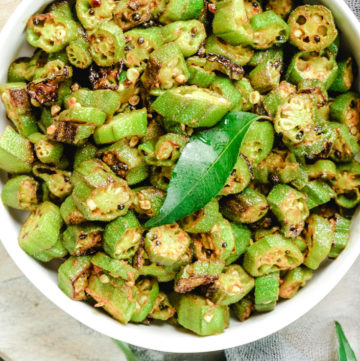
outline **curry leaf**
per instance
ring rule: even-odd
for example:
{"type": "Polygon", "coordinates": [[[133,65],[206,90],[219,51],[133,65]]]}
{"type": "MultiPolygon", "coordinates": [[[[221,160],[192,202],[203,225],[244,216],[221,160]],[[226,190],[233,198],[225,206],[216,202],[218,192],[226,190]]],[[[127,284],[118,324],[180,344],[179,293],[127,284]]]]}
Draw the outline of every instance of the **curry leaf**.
{"type": "Polygon", "coordinates": [[[219,124],[212,128],[201,132],[192,137],[183,150],[179,159],[174,169],[167,191],[167,196],[159,214],[146,223],[147,228],[175,222],[184,217],[189,215],[202,208],[209,202],[221,191],[230,175],[237,160],[241,144],[247,131],[254,120],[259,119],[259,116],[251,113],[239,112],[234,112],[226,115],[219,124]]]}
{"type": "Polygon", "coordinates": [[[337,322],[335,322],[336,326],[336,330],[338,338],[339,343],[338,356],[338,361],[357,361],[354,352],[351,347],[344,333],[341,325],[337,322]]]}

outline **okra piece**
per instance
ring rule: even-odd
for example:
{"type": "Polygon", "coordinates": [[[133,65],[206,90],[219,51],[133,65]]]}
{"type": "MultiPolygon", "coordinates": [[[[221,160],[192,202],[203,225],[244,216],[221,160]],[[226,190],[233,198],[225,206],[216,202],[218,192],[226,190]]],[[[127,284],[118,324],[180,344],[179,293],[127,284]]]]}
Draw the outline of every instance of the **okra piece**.
{"type": "Polygon", "coordinates": [[[83,224],[81,225],[74,225],[68,226],[62,235],[62,241],[64,246],[67,250],[72,256],[82,256],[94,253],[102,246],[102,237],[103,229],[97,225],[87,224],[83,224]]]}
{"type": "Polygon", "coordinates": [[[113,23],[109,22],[101,24],[92,31],[88,32],[89,47],[90,53],[94,61],[98,66],[103,67],[108,67],[119,62],[123,59],[124,54],[125,40],[124,35],[120,27],[113,23]]]}
{"type": "Polygon", "coordinates": [[[26,82],[30,76],[28,69],[29,64],[31,60],[31,58],[25,57],[21,57],[16,59],[10,64],[8,71],[7,77],[7,81],[10,83],[17,82],[26,82]]]}
{"type": "Polygon", "coordinates": [[[306,197],[306,202],[309,209],[311,209],[324,204],[328,202],[333,198],[335,198],[336,194],[333,190],[328,184],[324,182],[319,180],[314,180],[316,181],[309,182],[302,190],[306,197]]]}
{"type": "Polygon", "coordinates": [[[78,36],[78,27],[75,21],[69,18],[51,13],[44,14],[37,14],[29,18],[26,30],[28,43],[36,48],[40,48],[48,53],[52,53],[57,52],[65,48],[67,44],[68,44],[78,36]]]}
{"type": "Polygon", "coordinates": [[[40,162],[47,164],[52,164],[57,165],[60,161],[63,155],[64,148],[63,145],[49,140],[47,136],[38,132],[30,134],[29,139],[34,145],[35,153],[40,162]]]}
{"type": "Polygon", "coordinates": [[[207,285],[212,283],[219,278],[219,276],[223,270],[225,265],[223,261],[203,261],[199,260],[195,262],[182,267],[175,277],[175,283],[174,288],[175,292],[180,293],[187,293],[198,287],[203,285],[207,285]]]}
{"type": "Polygon", "coordinates": [[[97,252],[91,259],[91,263],[95,266],[101,268],[104,273],[111,275],[111,277],[117,278],[119,277],[127,281],[135,281],[139,276],[138,271],[125,261],[121,260],[114,259],[102,252],[97,252]]]}
{"type": "Polygon", "coordinates": [[[328,220],[318,215],[314,214],[308,218],[307,223],[307,228],[305,232],[305,238],[308,248],[308,250],[304,260],[304,265],[312,270],[316,270],[320,265],[328,256],[331,250],[332,245],[334,240],[334,234],[331,226],[328,220]]]}
{"type": "Polygon", "coordinates": [[[287,70],[286,76],[286,80],[294,84],[298,84],[302,81],[307,80],[317,80],[324,84],[326,89],[329,89],[336,79],[338,71],[338,66],[334,56],[328,51],[323,51],[319,53],[315,52],[302,52],[295,54],[287,70]],[[323,69],[320,72],[319,69],[323,69]]]}
{"type": "Polygon", "coordinates": [[[329,258],[337,258],[347,245],[350,237],[350,231],[351,221],[337,214],[332,218],[330,219],[330,223],[332,227],[334,234],[334,238],[330,253],[329,254],[329,258]]]}
{"type": "Polygon", "coordinates": [[[246,321],[254,310],[254,301],[252,297],[248,296],[242,299],[237,303],[231,305],[231,308],[235,316],[238,320],[242,322],[246,321]]]}
{"type": "Polygon", "coordinates": [[[38,163],[40,164],[35,164],[32,171],[35,176],[43,180],[46,184],[51,194],[61,199],[69,195],[72,191],[73,187],[71,183],[71,172],[61,170],[51,166],[38,163]]]}
{"type": "Polygon", "coordinates": [[[159,287],[158,282],[154,279],[143,279],[136,283],[135,288],[136,286],[136,305],[133,313],[131,317],[131,321],[138,323],[143,322],[152,310],[154,306],[156,298],[159,294],[159,287]]]}
{"type": "Polygon", "coordinates": [[[88,279],[90,275],[92,265],[90,256],[76,257],[72,256],[67,259],[64,263],[62,263],[58,270],[58,276],[59,288],[70,298],[77,301],[86,300],[87,298],[85,290],[88,285],[88,279]]]}
{"type": "Polygon", "coordinates": [[[234,167],[231,174],[228,179],[224,188],[220,193],[220,195],[224,195],[235,194],[242,192],[249,184],[251,179],[251,175],[248,162],[245,157],[239,156],[237,162],[234,167]]]}
{"type": "Polygon", "coordinates": [[[194,55],[199,49],[201,45],[204,41],[206,37],[206,33],[204,25],[200,21],[196,20],[189,20],[187,21],[179,21],[171,23],[161,28],[162,36],[165,43],[171,42],[175,42],[179,47],[185,58],[194,55]]]}
{"type": "Polygon", "coordinates": [[[264,184],[275,183],[289,183],[297,179],[300,175],[300,166],[295,157],[292,153],[286,150],[282,150],[275,148],[271,152],[257,167],[253,169],[254,176],[257,181],[264,184]]]}
{"type": "Polygon", "coordinates": [[[247,111],[251,110],[254,104],[257,104],[260,99],[260,95],[259,92],[255,91],[253,89],[249,79],[244,77],[233,84],[237,87],[240,92],[242,96],[242,107],[243,111],[247,111]]]}
{"type": "Polygon", "coordinates": [[[194,85],[205,88],[209,87],[214,80],[216,75],[211,69],[208,69],[207,62],[206,58],[202,58],[194,56],[187,59],[186,61],[190,75],[188,81],[189,84],[194,85]]]}
{"type": "Polygon", "coordinates": [[[189,249],[191,240],[188,234],[180,228],[178,224],[174,223],[175,224],[161,226],[150,229],[145,238],[145,249],[151,261],[166,266],[171,266],[175,263],[179,262],[189,249]]]}
{"type": "Polygon", "coordinates": [[[230,256],[226,259],[226,265],[229,265],[238,260],[239,258],[246,250],[250,245],[251,241],[251,232],[248,227],[244,225],[235,223],[231,223],[231,225],[233,232],[235,236],[235,244],[230,256]]]}
{"type": "Polygon", "coordinates": [[[233,256],[232,252],[235,246],[236,239],[235,237],[235,233],[230,222],[221,216],[219,216],[216,222],[208,233],[202,233],[194,234],[193,239],[195,255],[198,260],[209,261],[219,260],[222,261],[227,261],[228,258],[233,256]]]}
{"type": "Polygon", "coordinates": [[[149,92],[155,89],[170,89],[176,86],[186,83],[189,77],[189,74],[184,57],[180,48],[175,42],[171,42],[163,45],[151,53],[145,71],[141,78],[143,85],[149,92]]]}
{"type": "Polygon", "coordinates": [[[273,60],[269,60],[256,66],[249,74],[249,79],[253,88],[261,93],[265,93],[274,89],[278,87],[280,82],[281,72],[281,68],[282,66],[281,61],[275,59],[273,60]]]}
{"type": "Polygon", "coordinates": [[[319,51],[326,48],[334,42],[338,34],[333,16],[330,10],[324,6],[318,5],[304,5],[296,8],[289,16],[288,22],[290,29],[290,42],[301,50],[304,51],[319,51]]]}
{"type": "Polygon", "coordinates": [[[173,295],[170,298],[176,309],[177,313],[177,320],[180,325],[189,330],[201,336],[206,336],[216,334],[223,333],[225,328],[227,328],[229,324],[229,310],[227,306],[216,305],[209,300],[203,297],[191,294],[187,294],[185,295],[173,295]]]}
{"type": "Polygon", "coordinates": [[[149,314],[148,313],[148,318],[156,320],[160,320],[165,321],[171,318],[175,315],[176,311],[174,307],[171,304],[168,297],[165,293],[160,291],[157,297],[154,302],[153,308],[149,314]]]}
{"type": "Polygon", "coordinates": [[[85,217],[82,214],[77,208],[74,203],[74,201],[72,195],[70,195],[63,201],[60,207],[60,213],[64,221],[68,226],[82,223],[86,221],[85,217]]]}
{"type": "Polygon", "coordinates": [[[38,121],[38,125],[42,133],[46,134],[47,132],[47,128],[51,126],[51,125],[55,123],[55,121],[51,113],[51,108],[45,107],[44,107],[41,112],[41,115],[39,120],[38,121]]]}
{"type": "Polygon", "coordinates": [[[92,58],[89,51],[89,42],[82,37],[80,37],[75,40],[70,42],[66,49],[67,56],[71,64],[77,68],[84,69],[88,68],[92,63],[92,58]]]}
{"type": "MultiPolygon", "coordinates": [[[[152,186],[146,186],[138,188],[133,190],[135,194],[133,205],[134,211],[140,215],[145,215],[150,218],[154,217],[158,214],[163,203],[165,199],[166,193],[162,190],[152,186]]],[[[183,225],[184,230],[186,230],[184,227],[183,225]]]]}
{"type": "Polygon", "coordinates": [[[312,164],[306,166],[306,170],[308,174],[309,179],[313,179],[330,180],[335,178],[336,176],[336,167],[335,163],[330,160],[319,160],[312,164]]]}
{"type": "Polygon", "coordinates": [[[278,46],[288,41],[290,30],[288,24],[279,16],[275,13],[270,10],[256,15],[251,19],[251,26],[254,32],[253,37],[253,42],[251,45],[257,49],[267,49],[273,46],[278,46]]]}
{"type": "Polygon", "coordinates": [[[207,296],[216,304],[225,306],[239,302],[243,298],[254,288],[255,284],[254,278],[247,274],[243,268],[239,265],[230,265],[220,274],[217,280],[208,288],[207,292],[207,296]]]}
{"type": "Polygon", "coordinates": [[[220,72],[224,74],[228,77],[233,80],[239,80],[243,78],[244,72],[244,68],[230,60],[229,58],[218,54],[210,53],[206,55],[206,67],[212,70],[212,71],[216,71],[220,72]]]}
{"type": "Polygon", "coordinates": [[[274,129],[272,123],[268,121],[260,121],[258,120],[253,122],[244,137],[242,144],[240,148],[240,153],[247,158],[247,159],[252,165],[256,165],[266,158],[270,152],[273,146],[274,142],[274,129]]]}
{"type": "Polygon", "coordinates": [[[252,276],[257,277],[265,275],[279,270],[281,271],[294,269],[303,263],[304,257],[298,247],[290,240],[278,234],[269,235],[262,238],[250,246],[245,253],[243,264],[244,269],[252,276]]]}
{"type": "Polygon", "coordinates": [[[63,222],[59,209],[56,205],[50,202],[46,201],[33,210],[21,228],[18,239],[20,247],[31,256],[38,254],[43,251],[51,249],[57,242],[60,236],[60,232],[63,222]]]}
{"type": "Polygon", "coordinates": [[[120,82],[125,81],[126,77],[126,72],[124,69],[122,72],[123,63],[119,62],[111,66],[105,67],[99,67],[95,64],[91,65],[89,79],[93,89],[96,90],[107,89],[114,90],[118,90],[120,86],[120,82]]]}
{"type": "Polygon", "coordinates": [[[113,15],[112,13],[115,7],[115,2],[111,0],[101,0],[101,2],[97,2],[92,0],[76,0],[76,13],[79,20],[85,29],[93,29],[99,24],[103,22],[107,21],[111,19],[113,15]]]}
{"type": "Polygon", "coordinates": [[[166,191],[167,188],[171,179],[174,167],[173,166],[169,167],[164,166],[162,167],[152,166],[150,170],[150,182],[152,186],[161,190],[166,191]]]}
{"type": "Polygon", "coordinates": [[[3,104],[5,108],[7,116],[13,123],[21,136],[26,137],[38,131],[37,125],[34,113],[31,106],[30,99],[27,93],[27,88],[26,83],[8,83],[0,86],[0,97],[3,104]]]}
{"type": "Polygon", "coordinates": [[[125,31],[142,24],[150,20],[151,14],[151,5],[149,1],[142,0],[135,3],[131,0],[121,0],[117,2],[113,11],[115,21],[120,28],[125,31]]]}
{"type": "Polygon", "coordinates": [[[90,143],[87,143],[82,146],[83,147],[79,147],[76,149],[73,166],[74,169],[78,167],[83,161],[91,159],[96,157],[98,150],[94,145],[90,143]]]}
{"type": "Polygon", "coordinates": [[[125,281],[119,278],[114,278],[105,274],[100,275],[92,275],[89,279],[86,289],[86,293],[88,294],[97,302],[96,307],[101,307],[115,319],[124,324],[127,324],[130,320],[135,309],[136,303],[135,296],[136,298],[136,291],[135,286],[129,284],[125,281]]]}
{"type": "Polygon", "coordinates": [[[228,100],[232,103],[231,110],[234,111],[242,111],[242,97],[240,91],[235,87],[233,83],[229,78],[220,76],[216,76],[210,87],[211,90],[217,93],[228,100]]]}
{"type": "Polygon", "coordinates": [[[194,86],[182,86],[177,88],[167,91],[158,97],[152,105],[152,108],[161,115],[172,121],[187,125],[194,128],[201,127],[211,127],[218,123],[222,118],[231,108],[231,102],[225,98],[220,96],[216,93],[207,89],[201,88],[194,86]]]}
{"type": "Polygon", "coordinates": [[[21,210],[27,210],[31,211],[35,209],[39,204],[39,200],[40,184],[33,177],[25,175],[21,175],[10,179],[4,185],[1,193],[1,197],[2,201],[6,206],[21,210]]]}
{"type": "Polygon", "coordinates": [[[126,44],[124,49],[125,53],[124,62],[127,67],[137,67],[141,69],[144,69],[149,58],[151,53],[158,48],[163,45],[162,32],[161,28],[157,27],[153,27],[148,29],[134,29],[127,31],[124,35],[126,44]]]}
{"type": "Polygon", "coordinates": [[[266,10],[271,10],[281,17],[284,18],[291,12],[293,5],[293,0],[268,0],[266,4],[266,10]]]}
{"type": "Polygon", "coordinates": [[[7,126],[2,134],[0,138],[0,169],[2,169],[9,173],[27,173],[31,172],[32,164],[34,160],[34,156],[32,144],[26,139],[17,133],[14,129],[9,126],[7,126]]]}
{"type": "Polygon", "coordinates": [[[47,128],[47,135],[52,141],[59,142],[69,144],[76,146],[81,146],[86,143],[87,139],[93,134],[96,128],[95,125],[89,124],[79,124],[69,121],[62,121],[60,122],[55,122],[47,128]]]}
{"type": "Polygon", "coordinates": [[[294,269],[287,272],[283,282],[280,287],[279,292],[279,296],[282,298],[289,299],[294,297],[297,293],[300,288],[305,286],[307,281],[309,281],[312,277],[313,271],[307,268],[303,267],[299,267],[294,269]]]}
{"type": "Polygon", "coordinates": [[[332,84],[329,90],[332,91],[337,92],[344,93],[350,90],[352,86],[354,79],[353,67],[352,64],[353,62],[351,57],[350,57],[346,60],[338,62],[338,71],[337,76],[335,80],[332,84]]]}
{"type": "Polygon", "coordinates": [[[55,244],[54,246],[49,249],[42,251],[39,253],[33,255],[32,257],[37,260],[44,263],[48,262],[56,258],[61,258],[66,257],[68,253],[61,241],[61,239],[59,239],[55,244]]]}
{"type": "Polygon", "coordinates": [[[331,119],[338,122],[345,124],[349,129],[351,134],[358,139],[360,138],[360,133],[359,129],[360,125],[360,117],[359,113],[360,105],[360,98],[358,94],[353,92],[348,92],[337,97],[330,107],[331,115],[331,119]]]}
{"type": "Polygon", "coordinates": [[[72,11],[71,6],[67,0],[61,0],[50,4],[46,7],[46,11],[53,14],[62,16],[71,19],[73,19],[73,15],[72,11]]]}
{"type": "Polygon", "coordinates": [[[106,164],[101,161],[96,159],[85,161],[74,171],[72,178],[72,183],[74,184],[73,197],[75,204],[87,220],[109,221],[126,214],[132,202],[132,193],[126,182],[122,179],[114,175],[106,164]]]}
{"type": "Polygon", "coordinates": [[[180,222],[181,227],[188,233],[204,233],[209,232],[215,223],[220,214],[219,211],[219,205],[217,200],[214,199],[208,203],[204,208],[182,219],[180,222]]]}
{"type": "Polygon", "coordinates": [[[182,20],[182,21],[199,18],[201,14],[204,7],[204,2],[201,0],[169,0],[166,4],[159,19],[162,24],[167,24],[171,22],[182,20]]]}
{"type": "Polygon", "coordinates": [[[309,216],[309,208],[307,204],[307,199],[302,193],[287,185],[283,184],[277,184],[271,191],[267,197],[267,199],[272,211],[278,220],[282,225],[281,231],[284,233],[285,237],[294,238],[300,234],[304,228],[306,218],[309,216]]]}
{"type": "Polygon", "coordinates": [[[255,0],[253,1],[244,1],[245,8],[248,19],[251,20],[254,16],[263,12],[262,7],[262,0],[255,0]]]}
{"type": "Polygon", "coordinates": [[[105,228],[103,247],[106,253],[114,259],[125,260],[131,259],[134,256],[140,245],[143,231],[136,217],[132,212],[128,212],[127,214],[107,224],[105,228]]]}
{"type": "Polygon", "coordinates": [[[229,196],[221,199],[220,204],[220,209],[222,214],[227,218],[234,222],[239,223],[254,223],[256,222],[265,216],[269,209],[269,205],[267,201],[265,196],[259,192],[248,187],[242,193],[229,196]]]}
{"type": "Polygon", "coordinates": [[[274,272],[269,274],[261,276],[255,279],[255,310],[259,312],[268,312],[274,310],[276,304],[279,297],[279,286],[280,276],[279,272],[274,272]]]}
{"type": "Polygon", "coordinates": [[[271,48],[266,50],[256,51],[251,59],[248,63],[247,65],[256,67],[257,66],[263,63],[265,63],[271,60],[280,62],[282,65],[283,61],[284,53],[282,49],[280,48],[271,48]]]}
{"type": "Polygon", "coordinates": [[[248,19],[244,2],[244,0],[223,0],[216,3],[216,11],[213,22],[213,33],[227,42],[232,45],[251,45],[253,41],[253,30],[248,19]]]}

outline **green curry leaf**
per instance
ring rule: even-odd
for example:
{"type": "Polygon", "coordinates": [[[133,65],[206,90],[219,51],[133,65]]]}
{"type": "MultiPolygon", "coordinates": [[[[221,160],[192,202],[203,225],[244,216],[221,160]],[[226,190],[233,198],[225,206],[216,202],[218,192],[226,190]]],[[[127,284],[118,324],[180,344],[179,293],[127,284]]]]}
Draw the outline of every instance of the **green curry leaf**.
{"type": "Polygon", "coordinates": [[[336,326],[336,330],[338,338],[339,343],[338,356],[338,361],[357,361],[356,357],[345,335],[341,325],[337,322],[335,322],[336,326]]]}
{"type": "Polygon", "coordinates": [[[217,195],[224,186],[237,160],[240,147],[246,133],[253,121],[259,119],[259,116],[251,113],[239,112],[234,112],[226,115],[219,124],[212,128],[201,132],[192,137],[183,150],[179,159],[174,169],[167,191],[167,195],[164,203],[158,215],[147,222],[145,227],[152,227],[166,224],[170,224],[201,209],[217,195]]]}

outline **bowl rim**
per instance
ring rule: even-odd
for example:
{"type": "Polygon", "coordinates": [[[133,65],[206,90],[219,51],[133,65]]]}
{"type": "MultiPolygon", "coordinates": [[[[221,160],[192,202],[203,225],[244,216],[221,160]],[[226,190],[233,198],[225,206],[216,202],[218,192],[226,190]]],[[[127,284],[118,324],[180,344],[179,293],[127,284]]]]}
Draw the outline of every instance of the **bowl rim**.
{"type": "MultiPolygon", "coordinates": [[[[247,332],[241,332],[241,339],[235,335],[237,331],[230,327],[223,334],[207,337],[199,337],[174,328],[170,333],[169,326],[153,326],[150,330],[147,326],[139,325],[131,325],[123,326],[109,316],[91,308],[83,303],[72,301],[60,291],[53,277],[37,262],[23,252],[14,240],[17,236],[15,229],[11,226],[14,222],[7,208],[0,204],[0,219],[2,219],[0,230],[1,241],[9,255],[22,272],[38,290],[65,312],[88,327],[108,336],[140,347],[167,352],[192,353],[216,351],[251,343],[278,331],[287,326],[302,316],[319,303],[337,285],[354,263],[360,253],[360,209],[357,210],[353,218],[351,233],[351,239],[348,246],[339,257],[337,261],[330,264],[316,277],[316,284],[309,283],[295,298],[282,303],[273,312],[254,317],[250,327],[246,323],[240,326],[247,332]]],[[[360,48],[360,24],[358,20],[345,2],[341,0],[322,0],[331,9],[337,19],[337,24],[345,36],[349,38],[354,49],[360,48]]],[[[23,0],[8,19],[0,34],[0,49],[4,48],[11,37],[13,30],[23,22],[24,16],[29,17],[34,11],[32,3],[45,4],[51,2],[44,0],[23,0]]],[[[360,67],[360,51],[355,51],[353,55],[360,67]]],[[[240,325],[239,322],[232,319],[231,324],[240,325]]]]}

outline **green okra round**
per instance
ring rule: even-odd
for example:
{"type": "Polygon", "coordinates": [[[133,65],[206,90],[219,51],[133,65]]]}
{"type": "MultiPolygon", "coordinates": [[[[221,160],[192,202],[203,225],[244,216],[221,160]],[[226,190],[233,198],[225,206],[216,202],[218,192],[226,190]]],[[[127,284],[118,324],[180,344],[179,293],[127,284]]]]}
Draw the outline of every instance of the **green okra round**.
{"type": "Polygon", "coordinates": [[[64,149],[63,145],[49,140],[47,136],[43,134],[37,132],[30,135],[28,139],[34,144],[35,153],[40,162],[47,164],[53,164],[58,165],[63,155],[64,149]]]}
{"type": "Polygon", "coordinates": [[[104,21],[110,20],[112,17],[112,12],[114,9],[116,3],[111,0],[102,0],[99,6],[92,6],[92,0],[76,0],[76,13],[79,20],[85,29],[91,29],[95,27],[100,23],[104,21]]]}
{"type": "Polygon", "coordinates": [[[31,58],[27,57],[22,57],[15,59],[10,65],[8,71],[7,77],[7,81],[11,83],[14,82],[24,82],[28,80],[27,78],[29,77],[29,73],[28,69],[31,58]]]}
{"type": "Polygon", "coordinates": [[[199,18],[204,7],[204,4],[202,0],[169,0],[166,4],[159,19],[160,23],[166,24],[175,21],[184,20],[182,21],[199,18]]]}
{"type": "Polygon", "coordinates": [[[84,39],[80,37],[80,38],[77,39],[69,43],[69,44],[66,48],[67,57],[68,57],[70,63],[74,66],[81,69],[85,69],[89,67],[90,66],[92,62],[92,58],[89,52],[89,46],[88,42],[84,39]]]}
{"type": "Polygon", "coordinates": [[[250,246],[251,240],[251,232],[248,227],[242,224],[236,223],[231,223],[231,225],[235,238],[235,242],[234,247],[230,255],[226,260],[226,264],[227,266],[237,261],[242,254],[245,253],[246,249],[250,246]]]}
{"type": "Polygon", "coordinates": [[[337,213],[333,219],[334,220],[330,220],[334,233],[334,240],[329,254],[329,258],[337,258],[345,248],[347,246],[350,236],[350,231],[351,221],[343,217],[338,214],[337,213]]]}
{"type": "Polygon", "coordinates": [[[72,195],[70,195],[63,201],[60,207],[60,213],[64,221],[67,225],[73,225],[82,223],[86,221],[85,217],[82,214],[77,208],[74,203],[74,201],[72,195]]]}
{"type": "Polygon", "coordinates": [[[338,62],[338,71],[337,76],[335,80],[332,84],[329,89],[331,91],[337,92],[344,93],[350,90],[352,86],[354,80],[354,76],[352,63],[352,59],[351,57],[346,60],[338,62]]]}
{"type": "Polygon", "coordinates": [[[158,214],[163,203],[165,199],[165,192],[162,190],[152,186],[143,186],[145,187],[136,188],[133,190],[135,193],[134,201],[133,205],[134,211],[140,215],[145,215],[148,217],[154,217],[158,214]]]}
{"type": "Polygon", "coordinates": [[[237,303],[231,305],[231,309],[233,313],[238,320],[242,322],[246,321],[251,315],[254,309],[254,301],[252,297],[250,296],[246,296],[237,303]]]}
{"type": "Polygon", "coordinates": [[[233,111],[242,111],[242,97],[240,91],[235,87],[233,83],[229,78],[221,76],[216,76],[209,88],[213,91],[217,93],[221,96],[227,99],[232,102],[231,109],[233,111]]]}
{"type": "Polygon", "coordinates": [[[174,307],[171,304],[168,297],[165,293],[160,291],[157,297],[154,302],[153,308],[148,315],[148,318],[152,319],[157,320],[165,321],[171,318],[175,315],[176,311],[174,307]]]}
{"type": "Polygon", "coordinates": [[[306,282],[312,278],[313,271],[307,268],[303,267],[299,267],[294,269],[287,272],[284,281],[281,285],[279,289],[279,296],[282,298],[289,299],[294,297],[297,293],[300,288],[305,286],[306,282]]]}
{"type": "Polygon", "coordinates": [[[266,7],[265,5],[266,10],[271,10],[281,17],[284,18],[290,13],[292,9],[294,4],[293,0],[270,0],[266,1],[266,7]]]}
{"type": "Polygon", "coordinates": [[[279,290],[280,272],[274,272],[269,274],[258,277],[255,280],[255,310],[259,312],[267,312],[271,311],[275,308],[277,301],[279,297],[279,290]]]}

